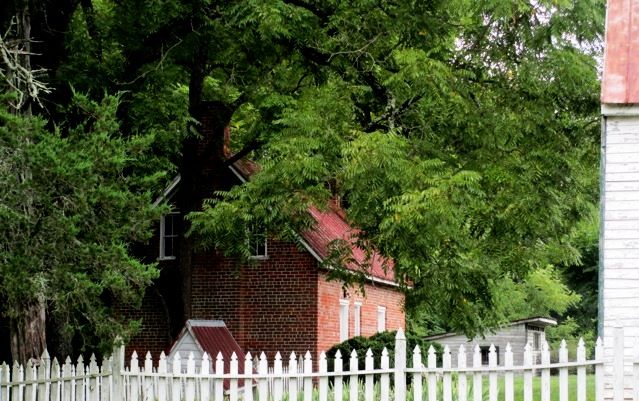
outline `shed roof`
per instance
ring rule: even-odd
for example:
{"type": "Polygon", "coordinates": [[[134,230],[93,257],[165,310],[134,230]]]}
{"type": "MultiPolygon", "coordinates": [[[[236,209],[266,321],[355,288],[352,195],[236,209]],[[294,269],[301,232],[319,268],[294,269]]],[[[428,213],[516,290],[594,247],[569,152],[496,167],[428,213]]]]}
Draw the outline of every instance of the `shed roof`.
{"type": "MultiPolygon", "coordinates": [[[[515,320],[508,323],[505,327],[508,327],[523,324],[533,324],[537,326],[545,327],[551,325],[557,325],[557,321],[552,318],[539,316],[516,320],[515,320]]],[[[447,333],[443,333],[429,336],[425,337],[426,340],[435,340],[442,339],[455,336],[462,335],[462,333],[451,332],[447,333]]]]}
{"type": "Polygon", "coordinates": [[[605,104],[639,104],[639,0],[608,0],[606,23],[606,33],[604,59],[604,70],[602,84],[601,102],[605,104]]]}

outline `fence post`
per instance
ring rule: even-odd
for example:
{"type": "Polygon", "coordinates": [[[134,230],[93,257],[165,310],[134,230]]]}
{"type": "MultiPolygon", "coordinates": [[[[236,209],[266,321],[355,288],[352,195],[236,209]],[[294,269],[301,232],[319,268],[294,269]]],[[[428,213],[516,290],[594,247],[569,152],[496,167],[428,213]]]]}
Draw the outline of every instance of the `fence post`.
{"type": "Polygon", "coordinates": [[[595,369],[595,380],[596,392],[595,401],[604,401],[604,350],[602,338],[598,336],[596,343],[595,354],[595,358],[597,362],[595,369]]]}
{"type": "Polygon", "coordinates": [[[613,366],[613,401],[624,401],[624,337],[623,328],[620,326],[615,326],[614,331],[614,343],[613,366]]]}
{"type": "Polygon", "coordinates": [[[633,399],[635,401],[639,401],[639,341],[636,339],[633,348],[633,358],[632,362],[633,370],[633,377],[632,381],[633,399]]]}
{"type": "Polygon", "coordinates": [[[395,401],[406,401],[406,368],[407,364],[406,357],[406,349],[407,347],[405,334],[401,327],[399,328],[396,335],[395,342],[395,373],[394,382],[395,392],[394,390],[395,397],[395,401]]]}
{"type": "Polygon", "coordinates": [[[112,369],[113,383],[113,387],[112,400],[124,400],[125,398],[124,384],[122,372],[124,371],[125,367],[125,350],[124,346],[121,342],[121,339],[117,338],[116,341],[116,345],[113,351],[113,364],[112,369]]]}

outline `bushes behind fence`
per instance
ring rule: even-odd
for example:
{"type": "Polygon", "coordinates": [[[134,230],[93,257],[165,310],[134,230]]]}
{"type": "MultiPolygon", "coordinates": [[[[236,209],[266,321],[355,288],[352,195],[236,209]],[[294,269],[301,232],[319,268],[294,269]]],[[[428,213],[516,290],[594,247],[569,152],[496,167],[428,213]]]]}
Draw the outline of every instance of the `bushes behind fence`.
{"type": "MultiPolygon", "coordinates": [[[[390,361],[390,367],[394,367],[394,352],[396,331],[384,331],[369,337],[358,336],[347,340],[334,346],[326,352],[329,372],[334,370],[335,353],[339,350],[343,361],[343,370],[347,372],[350,368],[350,357],[353,350],[357,351],[358,361],[358,370],[365,370],[365,359],[367,350],[371,348],[374,358],[374,368],[380,368],[382,351],[385,347],[389,353],[390,361]]],[[[437,353],[438,366],[441,362],[443,348],[439,343],[427,341],[411,332],[406,332],[407,346],[407,360],[412,362],[412,354],[416,345],[419,345],[422,355],[422,360],[425,361],[430,345],[434,347],[437,353]]]]}

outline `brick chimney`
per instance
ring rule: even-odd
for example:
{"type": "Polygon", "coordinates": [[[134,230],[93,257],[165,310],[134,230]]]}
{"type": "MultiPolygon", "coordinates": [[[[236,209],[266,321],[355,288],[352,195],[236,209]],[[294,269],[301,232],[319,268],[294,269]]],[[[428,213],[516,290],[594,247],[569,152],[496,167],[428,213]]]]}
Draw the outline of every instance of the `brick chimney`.
{"type": "Polygon", "coordinates": [[[197,131],[202,135],[198,140],[198,157],[212,159],[219,158],[222,160],[230,157],[230,121],[232,113],[229,107],[220,102],[212,101],[203,102],[199,108],[198,117],[200,125],[197,131]]]}

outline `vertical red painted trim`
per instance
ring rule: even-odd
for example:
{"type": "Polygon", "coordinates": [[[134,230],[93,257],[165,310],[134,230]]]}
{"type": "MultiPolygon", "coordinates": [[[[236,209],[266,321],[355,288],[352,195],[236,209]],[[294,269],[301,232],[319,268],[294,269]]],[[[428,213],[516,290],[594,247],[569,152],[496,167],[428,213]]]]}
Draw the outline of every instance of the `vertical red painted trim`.
{"type": "Polygon", "coordinates": [[[604,58],[604,71],[602,85],[601,102],[607,104],[634,104],[639,103],[639,0],[608,0],[606,23],[606,36],[604,58]]]}

